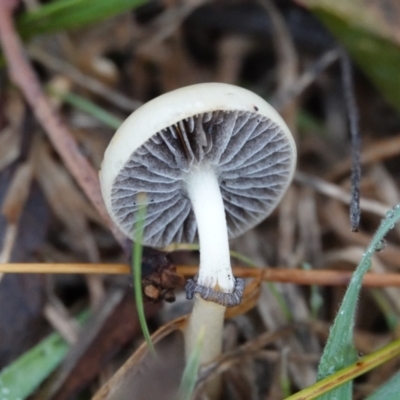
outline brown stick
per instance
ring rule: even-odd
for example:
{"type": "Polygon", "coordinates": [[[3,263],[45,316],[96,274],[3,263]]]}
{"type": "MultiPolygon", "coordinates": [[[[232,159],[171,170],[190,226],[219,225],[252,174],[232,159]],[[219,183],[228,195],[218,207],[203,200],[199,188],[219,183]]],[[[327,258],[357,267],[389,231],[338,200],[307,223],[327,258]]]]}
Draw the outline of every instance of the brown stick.
{"type": "Polygon", "coordinates": [[[10,76],[13,82],[20,88],[36,117],[45,130],[50,140],[71,174],[110,228],[119,242],[124,244],[124,238],[112,222],[105,208],[100,190],[97,172],[84,156],[80,152],[77,144],[72,134],[62,120],[59,114],[52,106],[42,89],[39,80],[26,56],[22,43],[16,31],[12,15],[14,2],[1,0],[0,5],[0,40],[5,58],[6,58],[10,76]]]}
{"type": "MultiPolygon", "coordinates": [[[[353,274],[351,271],[321,270],[309,270],[278,268],[265,268],[259,269],[240,266],[233,267],[234,276],[245,278],[257,278],[261,275],[263,280],[273,282],[292,283],[302,285],[321,285],[338,286],[348,284],[353,274]]],[[[89,264],[79,263],[75,264],[27,263],[10,263],[8,264],[0,264],[0,273],[40,273],[63,274],[131,274],[130,266],[125,264],[89,264]]],[[[364,278],[363,285],[369,287],[381,287],[400,286],[400,274],[394,273],[367,273],[364,278]]],[[[177,266],[177,272],[187,277],[194,276],[198,271],[198,266],[177,266]]]]}

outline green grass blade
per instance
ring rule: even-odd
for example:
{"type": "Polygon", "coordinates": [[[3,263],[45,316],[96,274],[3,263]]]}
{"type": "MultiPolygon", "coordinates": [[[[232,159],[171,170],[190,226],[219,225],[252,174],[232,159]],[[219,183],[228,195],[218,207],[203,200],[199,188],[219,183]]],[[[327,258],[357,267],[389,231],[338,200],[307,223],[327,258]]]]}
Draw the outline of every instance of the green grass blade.
{"type": "MultiPolygon", "coordinates": [[[[0,372],[0,399],[5,400],[23,400],[32,394],[41,384],[58,366],[65,357],[70,347],[70,345],[57,333],[53,333],[39,343],[21,356],[11,364],[0,372]]],[[[88,311],[81,314],[78,318],[79,322],[83,323],[88,317],[88,311]]]]}
{"type": "Polygon", "coordinates": [[[302,0],[302,4],[309,7],[312,12],[323,22],[341,44],[346,47],[352,58],[364,72],[367,77],[380,89],[387,100],[400,110],[400,81],[397,76],[400,68],[400,49],[399,42],[396,38],[397,25],[389,23],[391,12],[385,13],[384,1],[375,3],[364,0],[334,0],[302,0]]]}
{"type": "MultiPolygon", "coordinates": [[[[394,209],[390,210],[382,221],[367,250],[353,275],[341,305],[337,316],[331,329],[329,337],[321,359],[318,371],[318,379],[320,380],[348,366],[357,360],[357,353],[353,341],[353,332],[357,302],[362,284],[363,277],[370,267],[372,257],[375,251],[382,248],[382,241],[389,230],[393,228],[395,223],[400,219],[400,205],[397,205],[394,209]]],[[[345,400],[351,399],[352,395],[352,381],[326,394],[317,398],[321,400],[328,400],[334,398],[345,400]]]]}
{"type": "Polygon", "coordinates": [[[393,306],[388,298],[386,297],[381,289],[376,289],[370,288],[370,293],[374,299],[375,302],[383,314],[385,318],[386,322],[388,326],[391,331],[395,332],[395,331],[399,325],[399,318],[393,306]]]}
{"type": "Polygon", "coordinates": [[[147,206],[146,208],[147,197],[144,193],[140,193],[137,199],[139,206],[133,237],[134,237],[133,252],[132,256],[133,264],[132,270],[134,286],[134,292],[139,322],[146,342],[151,352],[156,356],[156,352],[152,342],[148,328],[144,310],[142,287],[142,254],[143,250],[142,243],[147,206]]]}
{"type": "Polygon", "coordinates": [[[107,126],[113,129],[118,129],[122,123],[123,120],[108,112],[108,111],[89,100],[83,97],[76,94],[70,92],[60,93],[53,89],[50,89],[50,92],[55,95],[60,97],[65,103],[69,104],[78,109],[88,114],[97,120],[103,123],[107,126]]]}
{"type": "Polygon", "coordinates": [[[117,15],[144,4],[148,0],[57,0],[44,5],[33,11],[26,12],[18,18],[17,23],[18,30],[22,37],[27,38],[37,35],[51,33],[74,28],[84,27],[88,25],[117,15]]]}
{"type": "Polygon", "coordinates": [[[393,376],[393,377],[380,387],[371,395],[366,398],[366,400],[398,400],[400,391],[400,371],[393,376]]]}
{"type": "Polygon", "coordinates": [[[292,392],[291,383],[290,379],[288,375],[288,357],[289,351],[288,349],[284,349],[281,355],[280,363],[279,364],[280,371],[280,383],[281,391],[284,397],[285,398],[290,396],[292,392]]]}
{"type": "Polygon", "coordinates": [[[197,380],[198,372],[200,364],[200,358],[202,349],[204,334],[204,330],[201,330],[198,335],[194,348],[189,357],[183,373],[179,391],[179,396],[177,397],[181,400],[191,400],[193,396],[195,385],[197,380]]]}
{"type": "Polygon", "coordinates": [[[4,369],[0,374],[0,398],[4,400],[11,400],[24,399],[33,393],[36,388],[51,374],[64,358],[68,351],[69,347],[68,343],[58,334],[54,333],[35,346],[9,366],[4,369]]]}
{"type": "MultiPolygon", "coordinates": [[[[310,290],[311,290],[310,297],[310,302],[311,314],[314,319],[316,319],[318,315],[320,309],[323,304],[323,299],[320,293],[319,287],[316,285],[311,285],[310,290]]],[[[305,270],[312,270],[312,266],[308,263],[303,263],[301,267],[305,270]]]]}
{"type": "MultiPolygon", "coordinates": [[[[302,390],[288,397],[284,400],[311,400],[319,398],[330,390],[329,397],[330,400],[347,400],[347,398],[335,396],[332,390],[366,373],[391,360],[397,359],[400,355],[400,339],[396,339],[396,340],[376,351],[358,360],[354,363],[302,390]]],[[[384,397],[382,400],[386,400],[384,397]]]]}

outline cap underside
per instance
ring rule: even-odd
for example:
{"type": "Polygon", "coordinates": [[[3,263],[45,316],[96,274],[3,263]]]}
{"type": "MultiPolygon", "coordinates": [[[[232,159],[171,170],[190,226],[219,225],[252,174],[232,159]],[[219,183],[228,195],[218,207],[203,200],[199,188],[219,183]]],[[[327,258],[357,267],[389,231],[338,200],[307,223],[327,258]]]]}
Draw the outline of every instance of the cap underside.
{"type": "Polygon", "coordinates": [[[213,168],[218,178],[225,207],[229,237],[234,237],[253,227],[270,214],[282,196],[292,177],[295,159],[292,139],[273,121],[256,113],[244,111],[215,111],[187,118],[155,134],[134,152],[127,161],[115,179],[111,193],[111,205],[113,212],[113,218],[129,237],[133,237],[133,232],[140,204],[139,193],[145,193],[147,206],[144,227],[143,244],[156,247],[162,247],[174,242],[194,242],[197,237],[197,228],[195,219],[185,187],[185,179],[192,166],[204,163],[213,168]]]}

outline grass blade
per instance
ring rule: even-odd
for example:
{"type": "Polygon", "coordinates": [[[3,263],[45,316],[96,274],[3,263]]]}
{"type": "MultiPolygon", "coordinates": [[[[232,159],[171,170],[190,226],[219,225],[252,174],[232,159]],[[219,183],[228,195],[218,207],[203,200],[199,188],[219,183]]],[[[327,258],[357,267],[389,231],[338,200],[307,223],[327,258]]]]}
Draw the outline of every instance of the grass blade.
{"type": "MultiPolygon", "coordinates": [[[[400,205],[397,205],[394,209],[390,210],[382,221],[367,250],[353,275],[341,305],[337,316],[331,329],[329,337],[321,359],[318,371],[318,381],[348,366],[357,360],[357,353],[353,341],[353,331],[355,319],[356,307],[364,275],[369,270],[374,252],[382,249],[383,239],[388,232],[400,218],[400,205]]],[[[334,398],[345,400],[352,398],[352,381],[326,394],[317,398],[321,400],[328,400],[334,398]]]]}
{"type": "Polygon", "coordinates": [[[69,92],[62,93],[50,88],[51,93],[61,98],[63,101],[84,112],[113,129],[118,129],[124,120],[117,117],[103,108],[99,106],[91,101],[79,95],[69,92]]]}
{"type": "Polygon", "coordinates": [[[96,22],[107,19],[144,4],[148,0],[59,0],[51,2],[40,7],[36,10],[27,12],[17,19],[17,24],[18,30],[23,38],[28,38],[37,35],[51,33],[68,29],[83,27],[96,22]]]}
{"type": "Polygon", "coordinates": [[[178,398],[181,400],[190,400],[192,399],[195,386],[197,380],[198,372],[200,364],[200,356],[201,354],[204,335],[204,330],[201,330],[198,335],[194,348],[189,357],[183,373],[178,398]]]}
{"type": "MultiPolygon", "coordinates": [[[[311,290],[310,297],[310,303],[311,315],[314,319],[318,319],[317,318],[319,311],[323,304],[323,299],[320,293],[320,288],[316,285],[311,285],[310,290],[311,290]]],[[[312,266],[308,263],[303,263],[301,267],[305,270],[312,270],[312,266]]]]}
{"type": "Polygon", "coordinates": [[[377,305],[381,311],[386,321],[387,326],[392,332],[396,332],[396,330],[399,325],[399,318],[396,311],[394,307],[388,298],[384,294],[382,290],[370,288],[370,293],[374,300],[377,305]]]}
{"type": "MultiPolygon", "coordinates": [[[[0,371],[0,398],[3,400],[23,400],[32,394],[41,384],[58,366],[65,357],[70,347],[70,345],[57,333],[53,333],[39,343],[21,356],[9,366],[0,371]]],[[[84,322],[88,317],[88,312],[83,312],[78,318],[79,322],[84,322]]]]}
{"type": "Polygon", "coordinates": [[[371,395],[366,398],[366,400],[382,400],[380,399],[389,400],[398,400],[400,391],[400,371],[393,376],[393,377],[380,387],[371,395]]]}
{"type": "MultiPolygon", "coordinates": [[[[369,78],[382,92],[388,101],[400,110],[400,82],[398,78],[398,73],[400,66],[400,51],[399,42],[396,38],[397,24],[390,24],[390,13],[385,13],[384,2],[357,1],[339,0],[334,1],[320,0],[302,0],[302,4],[308,7],[327,27],[341,44],[345,46],[351,56],[369,78]]],[[[395,0],[392,4],[398,4],[395,0]]]]}
{"type": "MultiPolygon", "coordinates": [[[[313,385],[294,394],[286,398],[285,400],[312,400],[317,398],[321,398],[321,395],[329,392],[329,400],[347,400],[346,398],[335,396],[336,388],[362,375],[383,364],[400,356],[400,339],[397,339],[388,345],[375,352],[364,357],[353,364],[319,381],[313,385]]],[[[386,400],[386,398],[382,396],[382,400],[386,400]]]]}
{"type": "Polygon", "coordinates": [[[140,193],[137,199],[139,206],[137,216],[137,220],[135,224],[134,234],[133,255],[132,253],[133,266],[132,270],[134,286],[134,293],[135,299],[139,322],[146,342],[151,352],[156,356],[156,352],[152,342],[148,328],[144,310],[142,287],[141,283],[142,279],[142,254],[143,250],[142,243],[144,228],[144,221],[145,223],[147,197],[144,193],[140,193]]]}

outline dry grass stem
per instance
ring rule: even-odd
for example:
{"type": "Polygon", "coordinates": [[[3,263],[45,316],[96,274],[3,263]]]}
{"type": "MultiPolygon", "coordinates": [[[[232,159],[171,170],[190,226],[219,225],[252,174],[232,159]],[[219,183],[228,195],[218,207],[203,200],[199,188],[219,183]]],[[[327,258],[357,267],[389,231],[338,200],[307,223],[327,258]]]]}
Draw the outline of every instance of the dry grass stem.
{"type": "MultiPolygon", "coordinates": [[[[381,162],[397,156],[400,154],[400,134],[392,137],[378,140],[372,144],[366,147],[363,151],[361,155],[361,164],[366,165],[381,162]]],[[[335,166],[331,172],[327,175],[326,179],[329,181],[336,181],[344,177],[349,171],[351,167],[351,159],[346,159],[335,166]]]]}
{"type": "Polygon", "coordinates": [[[14,82],[21,90],[35,115],[46,131],[49,138],[70,172],[112,231],[117,239],[122,243],[126,242],[120,232],[116,229],[105,208],[100,191],[97,173],[81,153],[73,136],[63,121],[61,117],[52,106],[42,90],[39,80],[25,54],[22,43],[16,31],[13,20],[12,9],[5,3],[0,3],[0,39],[4,54],[7,60],[10,76],[14,82]]]}
{"type": "MultiPolygon", "coordinates": [[[[91,400],[104,400],[113,398],[113,393],[121,386],[126,378],[133,374],[140,373],[140,368],[137,368],[149,353],[149,350],[147,344],[143,343],[112,377],[95,395],[91,400]]],[[[182,316],[164,325],[151,336],[153,345],[155,345],[173,332],[184,329],[186,322],[186,316],[182,316]]]]}
{"type": "MultiPolygon", "coordinates": [[[[291,283],[302,285],[341,286],[349,284],[353,271],[287,269],[282,267],[272,268],[255,269],[246,267],[237,266],[232,268],[236,276],[244,278],[252,278],[259,279],[261,276],[264,281],[272,282],[291,283]]],[[[58,274],[130,274],[130,266],[125,264],[93,264],[77,263],[73,264],[51,263],[40,264],[30,263],[26,264],[16,263],[9,263],[5,264],[0,264],[0,273],[35,273],[58,274]]],[[[400,286],[400,274],[394,273],[367,273],[362,284],[367,287],[371,287],[400,286]]],[[[198,266],[177,266],[177,273],[189,277],[194,276],[198,271],[198,266]]]]}
{"type": "MultiPolygon", "coordinates": [[[[15,242],[17,238],[19,221],[30,191],[33,172],[32,160],[31,159],[19,166],[10,184],[1,208],[1,212],[5,217],[7,221],[7,225],[3,239],[3,245],[0,251],[0,263],[7,263],[10,261],[15,242]]],[[[1,282],[3,274],[0,272],[0,282],[1,282]]]]}
{"type": "Polygon", "coordinates": [[[73,82],[99,96],[123,110],[127,112],[131,112],[142,105],[141,101],[132,100],[124,95],[116,91],[94,78],[83,73],[78,69],[64,60],[58,58],[48,53],[36,45],[31,45],[28,51],[30,56],[35,60],[41,63],[48,68],[69,77],[73,82]]]}
{"type": "Polygon", "coordinates": [[[197,391],[201,391],[204,386],[207,382],[218,374],[220,374],[226,371],[246,359],[256,357],[260,349],[281,339],[293,332],[293,327],[286,327],[276,332],[266,332],[260,335],[253,340],[249,341],[236,349],[221,355],[217,360],[201,368],[196,386],[197,391]]]}
{"type": "MultiPolygon", "coordinates": [[[[295,175],[295,179],[298,183],[309,186],[320,193],[325,195],[329,197],[340,201],[346,204],[350,204],[351,195],[347,191],[336,185],[319,178],[297,171],[295,175]]],[[[375,214],[383,218],[390,207],[375,200],[369,199],[361,198],[360,203],[361,210],[375,214]]]]}
{"type": "MultiPolygon", "coordinates": [[[[331,14],[343,22],[343,36],[329,30],[308,5],[316,2],[267,0],[214,1],[206,0],[177,0],[139,1],[137,7],[125,8],[136,1],[104,0],[96,3],[96,13],[91,1],[66,1],[65,7],[56,7],[57,0],[0,0],[0,44],[4,67],[0,83],[0,369],[19,366],[18,356],[35,352],[34,346],[54,329],[70,343],[70,350],[58,366],[57,373],[42,375],[27,397],[63,400],[91,397],[95,400],[155,399],[175,400],[184,364],[182,333],[192,303],[185,298],[184,281],[198,273],[199,244],[173,243],[160,250],[143,247],[142,290],[155,303],[145,302],[143,310],[159,354],[156,360],[143,342],[137,309],[132,297],[131,240],[123,238],[108,217],[99,191],[98,172],[114,128],[134,109],[168,91],[203,82],[225,82],[255,91],[276,108],[295,135],[298,173],[275,212],[250,231],[230,241],[234,275],[247,280],[241,304],[226,310],[223,335],[225,355],[201,371],[199,384],[222,373],[224,398],[231,400],[284,399],[292,391],[313,385],[316,380],[317,366],[344,293],[381,220],[400,200],[400,128],[399,99],[393,60],[385,46],[371,46],[374,62],[364,66],[361,55],[354,70],[354,100],[358,104],[362,137],[361,219],[359,233],[350,232],[349,213],[351,179],[350,134],[339,60],[343,45],[356,60],[357,48],[350,49],[345,30],[355,28],[365,11],[371,19],[371,35],[396,46],[400,8],[394,7],[389,19],[381,2],[362,0],[366,7],[355,9],[342,20],[339,14],[331,14]],[[115,11],[121,6],[125,11],[108,19],[108,7],[115,11]],[[53,18],[37,20],[49,12],[53,18]],[[105,9],[102,20],[95,19],[105,9]]],[[[378,243],[360,293],[353,333],[355,348],[361,354],[369,354],[392,342],[400,333],[400,224],[393,224],[385,239],[378,243]]],[[[400,369],[398,357],[354,382],[353,399],[365,399],[400,369]]],[[[266,167],[253,173],[267,184],[271,178],[266,167]]],[[[336,0],[321,10],[327,15],[347,0],[336,0]]],[[[235,219],[244,217],[234,204],[229,212],[235,219]]],[[[14,387],[30,382],[19,374],[14,387]]],[[[230,178],[235,185],[243,180],[234,173],[230,178]]],[[[256,159],[248,159],[246,168],[253,169],[256,159]]],[[[243,144],[243,149],[258,144],[257,140],[243,144]]],[[[195,400],[208,400],[199,390],[195,400]]],[[[35,373],[41,373],[41,364],[34,362],[35,373]]],[[[241,193],[237,196],[252,197],[252,190],[241,193]]],[[[179,213],[180,202],[173,204],[173,212],[179,213]]],[[[260,205],[249,200],[255,212],[260,205]]]]}
{"type": "Polygon", "coordinates": [[[65,309],[58,304],[56,305],[49,302],[45,306],[43,310],[44,315],[54,329],[61,334],[61,335],[67,342],[71,344],[76,343],[78,336],[78,326],[74,320],[69,317],[65,309]]]}

